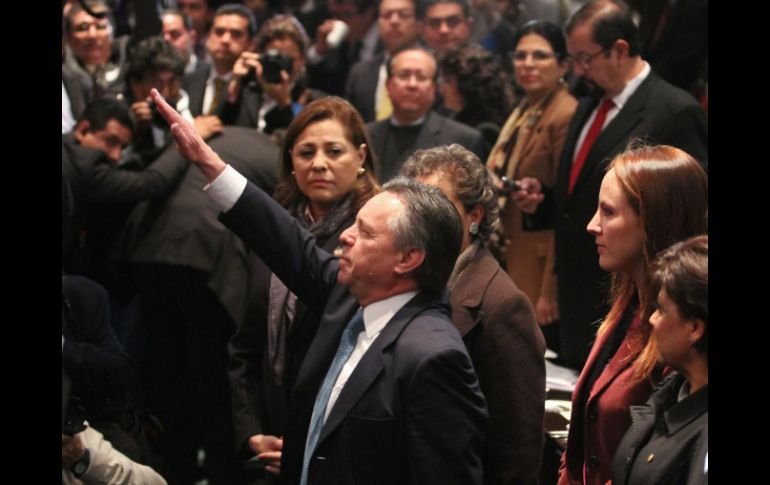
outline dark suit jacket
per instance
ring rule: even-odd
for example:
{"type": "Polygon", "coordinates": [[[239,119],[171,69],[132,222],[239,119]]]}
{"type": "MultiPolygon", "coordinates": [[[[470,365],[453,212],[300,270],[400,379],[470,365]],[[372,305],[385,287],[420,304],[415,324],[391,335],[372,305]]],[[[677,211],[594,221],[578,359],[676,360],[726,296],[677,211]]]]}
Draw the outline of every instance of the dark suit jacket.
{"type": "Polygon", "coordinates": [[[82,82],[81,78],[77,73],[73,71],[71,65],[62,64],[62,80],[70,102],[71,113],[76,122],[87,106],[88,93],[82,82]]]}
{"type": "MultiPolygon", "coordinates": [[[[357,56],[351,58],[350,51],[350,42],[346,39],[336,48],[331,48],[327,50],[320,62],[316,64],[305,64],[309,79],[309,84],[311,87],[332,95],[343,96],[347,78],[348,78],[351,68],[361,58],[357,56]]],[[[383,48],[382,42],[378,41],[374,54],[375,56],[381,52],[383,48]]]]}
{"type": "Polygon", "coordinates": [[[632,423],[620,444],[614,458],[612,481],[613,485],[667,483],[685,483],[692,470],[698,468],[702,475],[703,463],[698,460],[695,454],[702,432],[708,421],[708,385],[704,386],[681,401],[677,402],[679,390],[686,381],[684,376],[675,373],[668,378],[644,406],[632,406],[630,410],[632,423]]]}
{"type": "MultiPolygon", "coordinates": [[[[190,102],[190,111],[193,117],[209,114],[202,112],[207,80],[211,70],[211,65],[205,62],[201,62],[199,57],[199,61],[194,71],[184,75],[183,82],[183,89],[188,94],[190,102]]],[[[213,114],[219,115],[222,111],[226,103],[221,102],[213,114]]],[[[222,95],[226,100],[226,93],[222,95]]]]}
{"type": "Polygon", "coordinates": [[[368,60],[358,62],[352,67],[345,86],[345,98],[356,108],[363,118],[364,122],[369,122],[375,120],[376,114],[376,91],[379,79],[379,72],[381,64],[384,62],[384,54],[380,54],[368,60]]]}
{"type": "MultiPolygon", "coordinates": [[[[242,242],[222,225],[217,219],[218,212],[202,189],[207,182],[198,169],[187,170],[175,190],[166,198],[137,205],[127,221],[115,251],[115,257],[121,260],[138,263],[162,263],[189,267],[209,274],[208,283],[236,323],[241,323],[245,309],[248,276],[246,263],[247,254],[242,242]]],[[[270,191],[277,181],[278,149],[266,136],[251,129],[239,127],[225,127],[222,134],[210,140],[209,144],[220,156],[250,180],[270,191]]],[[[155,163],[182,158],[172,144],[155,163]]]]}
{"type": "MultiPolygon", "coordinates": [[[[445,309],[433,297],[421,292],[397,312],[365,354],[345,385],[323,428],[309,468],[309,484],[387,484],[480,484],[482,480],[481,455],[486,427],[486,407],[469,357],[458,332],[452,326],[445,309]]],[[[294,387],[282,458],[282,474],[284,483],[297,484],[300,478],[307,432],[317,392],[337,349],[342,331],[359,306],[347,288],[337,283],[338,264],[336,259],[316,246],[312,235],[302,229],[294,219],[263,192],[249,184],[235,206],[222,216],[223,221],[246,241],[309,309],[322,315],[316,336],[306,356],[294,387]]]]}
{"type": "MultiPolygon", "coordinates": [[[[287,421],[289,394],[319,323],[319,315],[309,311],[301,300],[296,300],[294,317],[286,339],[283,379],[283,385],[276,384],[268,352],[268,310],[270,297],[270,285],[272,273],[264,262],[253,254],[249,260],[251,276],[248,313],[243,324],[237,328],[229,343],[228,375],[230,380],[231,396],[237,450],[245,460],[255,455],[248,445],[248,439],[255,434],[284,435],[287,421]]],[[[325,241],[318,240],[320,247],[330,253],[339,245],[339,235],[354,223],[355,215],[354,211],[325,241]]]]}
{"type": "Polygon", "coordinates": [[[169,193],[181,178],[189,164],[181,158],[158,160],[142,170],[137,171],[120,169],[112,164],[101,151],[79,145],[72,133],[62,135],[62,173],[69,183],[72,193],[73,213],[63,229],[64,266],[67,270],[93,276],[101,271],[95,268],[96,260],[106,255],[123,218],[117,216],[134,204],[147,199],[161,197],[169,193]],[[85,242],[78,242],[84,229],[88,232],[85,242]],[[76,251],[74,260],[70,261],[71,251],[76,251]],[[110,227],[103,227],[105,223],[110,227]]]}
{"type": "Polygon", "coordinates": [[[538,482],[544,440],[543,427],[545,392],[545,341],[537,323],[529,300],[515,285],[486,248],[481,248],[458,278],[451,292],[452,321],[463,337],[479,378],[480,385],[488,403],[490,420],[489,435],[484,456],[485,484],[534,484],[538,482]]]}
{"type": "MultiPolygon", "coordinates": [[[[431,148],[446,144],[457,143],[473,152],[482,160],[486,160],[489,149],[482,135],[478,130],[440,115],[433,111],[429,111],[416,140],[413,150],[431,148]]],[[[374,151],[377,156],[379,163],[376,167],[377,176],[380,182],[384,183],[397,174],[406,159],[402,160],[383,160],[387,135],[388,126],[390,119],[377,122],[371,122],[366,125],[374,151]]]]}
{"type": "Polygon", "coordinates": [[[699,76],[707,76],[708,44],[708,0],[680,0],[670,7],[662,32],[657,42],[653,43],[659,20],[665,4],[671,3],[670,0],[647,0],[639,3],[641,16],[639,31],[642,43],[641,56],[649,62],[660,76],[674,85],[690,92],[694,92],[699,76]]]}
{"type": "Polygon", "coordinates": [[[194,71],[185,74],[183,78],[182,87],[189,97],[189,105],[190,111],[193,117],[198,116],[202,114],[202,106],[205,93],[206,82],[210,71],[210,65],[199,60],[194,71]]]}
{"type": "Polygon", "coordinates": [[[597,103],[589,98],[582,98],[568,129],[553,193],[556,205],[555,235],[556,263],[562,349],[562,356],[570,367],[580,369],[587,356],[596,331],[592,324],[606,316],[608,308],[604,302],[608,299],[608,275],[599,266],[594,238],[585,229],[596,210],[600,185],[612,158],[623,151],[631,138],[641,137],[651,144],[667,144],[683,149],[705,165],[707,161],[707,124],[704,111],[691,95],[671,85],[651,72],[629,99],[621,111],[602,131],[591,148],[571,194],[567,194],[569,175],[580,131],[597,103]]]}

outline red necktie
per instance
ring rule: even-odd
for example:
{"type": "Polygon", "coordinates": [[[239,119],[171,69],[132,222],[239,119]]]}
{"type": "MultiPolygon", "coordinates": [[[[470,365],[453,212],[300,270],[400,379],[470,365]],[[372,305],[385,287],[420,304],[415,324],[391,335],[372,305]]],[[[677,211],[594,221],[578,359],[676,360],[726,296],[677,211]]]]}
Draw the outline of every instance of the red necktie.
{"type": "Polygon", "coordinates": [[[600,106],[593,122],[586,136],[575,160],[571,168],[568,189],[568,193],[572,193],[575,183],[587,157],[589,151],[601,131],[606,119],[608,111],[614,106],[614,102],[610,99],[606,99],[600,106]]]}

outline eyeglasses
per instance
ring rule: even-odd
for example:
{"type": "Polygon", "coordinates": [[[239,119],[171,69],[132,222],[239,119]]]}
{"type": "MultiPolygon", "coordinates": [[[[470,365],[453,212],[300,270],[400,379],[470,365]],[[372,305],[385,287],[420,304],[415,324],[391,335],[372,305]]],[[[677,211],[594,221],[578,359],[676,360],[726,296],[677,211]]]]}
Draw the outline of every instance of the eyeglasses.
{"type": "Polygon", "coordinates": [[[606,52],[609,49],[602,49],[597,52],[593,54],[589,55],[585,55],[585,54],[573,56],[568,56],[569,62],[577,63],[583,67],[584,69],[588,69],[589,65],[593,60],[595,58],[599,55],[606,52]]]}
{"type": "Polygon", "coordinates": [[[396,71],[392,74],[394,78],[403,83],[407,83],[413,76],[419,84],[423,84],[430,81],[434,78],[420,71],[400,70],[402,71],[396,71]]]}
{"type": "Polygon", "coordinates": [[[437,17],[428,18],[426,21],[426,25],[431,29],[436,30],[440,28],[443,23],[446,23],[448,28],[453,29],[459,26],[463,22],[464,18],[459,15],[453,15],[448,17],[443,18],[437,17]]]}
{"type": "Polygon", "coordinates": [[[529,52],[525,51],[516,51],[510,56],[514,62],[525,62],[528,57],[532,55],[532,59],[536,62],[543,62],[556,57],[555,53],[539,50],[529,52]]]}

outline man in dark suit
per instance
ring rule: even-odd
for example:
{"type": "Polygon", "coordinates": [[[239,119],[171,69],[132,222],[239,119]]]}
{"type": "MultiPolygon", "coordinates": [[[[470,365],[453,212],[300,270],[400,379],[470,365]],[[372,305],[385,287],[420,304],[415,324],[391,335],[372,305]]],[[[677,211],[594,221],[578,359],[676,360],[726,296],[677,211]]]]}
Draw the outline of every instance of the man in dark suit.
{"type": "Polygon", "coordinates": [[[365,122],[384,120],[392,114],[392,104],[384,84],[387,78],[387,60],[398,50],[415,43],[419,35],[419,28],[416,18],[416,0],[382,0],[379,5],[378,28],[381,41],[384,47],[384,52],[370,59],[358,62],[352,67],[345,86],[345,96],[359,112],[365,122]]]}
{"type": "Polygon", "coordinates": [[[183,82],[183,87],[190,97],[190,111],[194,119],[194,125],[204,138],[220,131],[222,124],[222,111],[226,105],[228,86],[232,79],[234,65],[243,52],[253,50],[256,39],[257,26],[252,12],[243,5],[230,3],[222,6],[216,10],[210,32],[206,38],[206,47],[210,56],[211,64],[201,63],[199,58],[199,67],[194,71],[185,75],[183,82]]]}
{"type": "Polygon", "coordinates": [[[160,161],[138,171],[120,169],[117,165],[123,150],[131,141],[135,126],[128,109],[119,101],[104,99],[90,103],[72,132],[62,136],[62,173],[72,190],[73,210],[71,216],[63,221],[62,262],[64,270],[90,276],[102,283],[109,286],[103,265],[114,237],[115,228],[123,221],[115,211],[124,205],[133,204],[145,199],[162,196],[170,191],[185,171],[187,163],[180,159],[160,161]]]}
{"type": "Polygon", "coordinates": [[[382,48],[377,31],[377,9],[375,0],[329,0],[327,7],[331,18],[327,19],[318,27],[313,45],[309,48],[307,70],[311,87],[332,95],[342,96],[351,67],[357,62],[370,59],[381,52],[382,48]],[[332,46],[327,43],[327,37],[339,21],[345,22],[348,29],[344,39],[338,46],[332,46]]]}
{"type": "Polygon", "coordinates": [[[393,115],[384,121],[367,123],[367,129],[370,135],[372,146],[379,159],[377,174],[379,180],[384,183],[397,174],[406,159],[416,150],[452,143],[457,143],[470,150],[482,160],[486,160],[488,148],[481,133],[475,129],[449,119],[430,110],[435,100],[437,63],[431,53],[421,47],[409,47],[394,54],[388,63],[386,87],[393,105],[393,115]]]}
{"type": "MultiPolygon", "coordinates": [[[[244,316],[248,286],[247,253],[242,242],[217,220],[218,211],[200,189],[206,182],[199,170],[186,170],[181,181],[167,198],[140,204],[132,211],[114,251],[117,259],[131,265],[140,297],[142,322],[145,335],[137,335],[137,344],[128,349],[134,361],[141,363],[143,392],[147,409],[160,418],[165,428],[164,464],[161,471],[170,483],[192,483],[195,479],[197,449],[205,449],[205,468],[209,483],[240,483],[226,369],[227,357],[227,342],[244,316]]],[[[251,181],[271,190],[277,179],[278,148],[266,136],[248,128],[229,126],[211,141],[212,147],[251,181]]],[[[169,148],[152,164],[184,161],[174,147],[169,148]]]]}
{"type": "MultiPolygon", "coordinates": [[[[568,21],[566,27],[568,51],[572,59],[574,71],[594,91],[594,96],[581,99],[568,130],[553,193],[544,195],[548,202],[537,209],[540,216],[555,208],[554,220],[560,323],[561,356],[567,366],[580,370],[584,364],[595,336],[596,323],[606,316],[609,286],[609,277],[599,266],[594,237],[586,232],[586,226],[597,209],[599,189],[607,167],[612,158],[624,150],[630,140],[638,138],[652,144],[668,144],[683,149],[705,165],[707,161],[707,124],[704,111],[689,94],[673,86],[656,75],[641,57],[637,30],[626,10],[607,0],[586,2],[568,21]]],[[[525,211],[532,210],[530,203],[542,200],[540,182],[534,179],[523,179],[530,192],[519,191],[516,196],[525,211]]]]}
{"type": "Polygon", "coordinates": [[[285,482],[305,484],[407,483],[482,484],[481,454],[487,417],[485,402],[465,346],[450,320],[441,296],[459,250],[462,235],[461,223],[454,207],[438,189],[402,179],[386,186],[385,191],[369,200],[358,213],[356,223],[341,235],[340,260],[318,248],[312,235],[301,228],[284,209],[222,161],[195,132],[156,92],[154,100],[172,125],[182,155],[197,164],[209,182],[209,196],[224,213],[221,219],[246,242],[297,296],[322,317],[318,332],[300,369],[293,394],[284,448],[258,456],[276,470],[277,465],[285,482]]]}

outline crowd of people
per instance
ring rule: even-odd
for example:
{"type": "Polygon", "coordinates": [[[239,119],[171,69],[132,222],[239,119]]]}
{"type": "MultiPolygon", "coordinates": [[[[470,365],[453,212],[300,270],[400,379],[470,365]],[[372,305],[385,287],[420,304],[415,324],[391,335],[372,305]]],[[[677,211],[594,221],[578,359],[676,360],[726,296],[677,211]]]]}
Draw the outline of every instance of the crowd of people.
{"type": "Polygon", "coordinates": [[[704,0],[652,1],[327,0],[218,2],[211,0],[62,0],[62,483],[221,484],[505,484],[708,483],[708,249],[707,4],[704,0]],[[558,470],[543,467],[547,348],[554,363],[576,372],[568,435],[558,470]]]}

